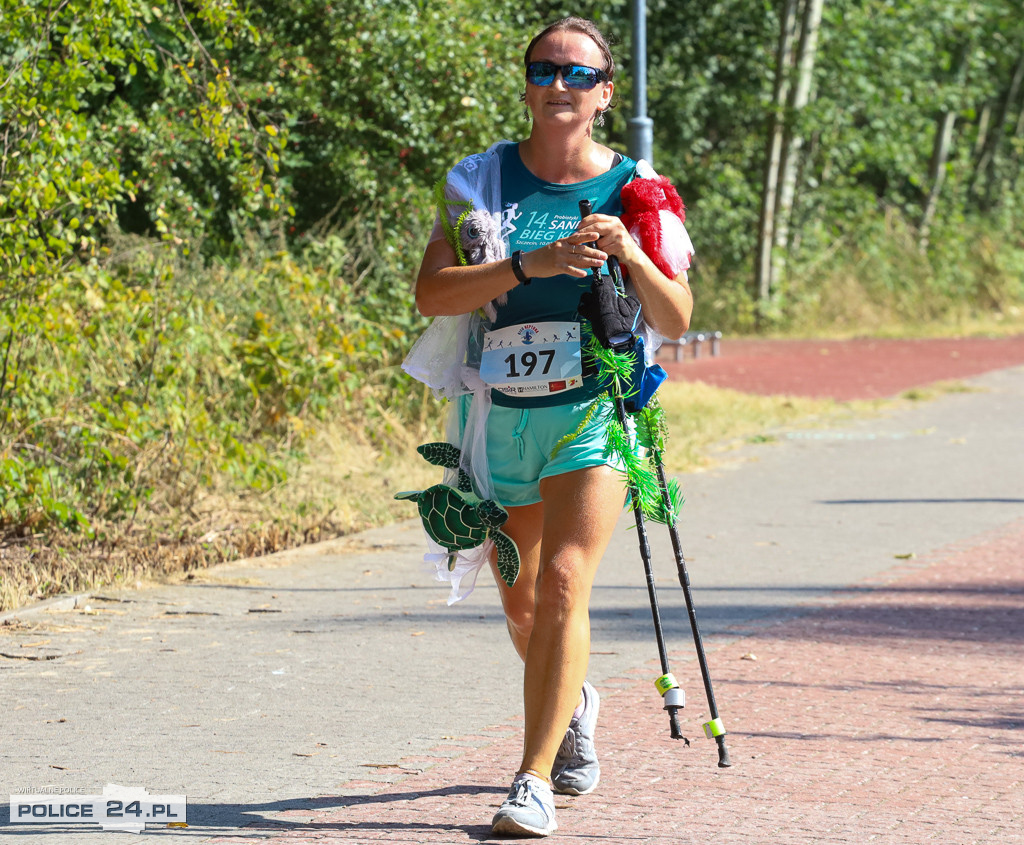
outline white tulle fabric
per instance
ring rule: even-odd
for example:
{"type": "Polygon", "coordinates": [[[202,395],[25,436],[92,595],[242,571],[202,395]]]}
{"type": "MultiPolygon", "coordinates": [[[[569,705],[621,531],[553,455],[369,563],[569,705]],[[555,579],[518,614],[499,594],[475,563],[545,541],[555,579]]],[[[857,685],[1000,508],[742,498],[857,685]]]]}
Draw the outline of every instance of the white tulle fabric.
{"type": "MultiPolygon", "coordinates": [[[[483,309],[462,315],[436,317],[412,347],[402,366],[409,375],[430,387],[434,395],[451,403],[445,439],[461,449],[461,468],[472,478],[475,494],[485,499],[494,497],[487,461],[486,424],[491,405],[490,389],[479,377],[479,363],[466,360],[470,338],[494,318],[494,302],[483,309]],[[472,395],[466,422],[462,426],[461,397],[472,395]]],[[[473,208],[491,213],[500,232],[501,216],[500,150],[510,141],[499,141],[485,152],[467,157],[453,167],[446,178],[445,195],[448,202],[438,213],[447,215],[447,222],[452,228],[471,202],[473,208]]],[[[449,570],[449,553],[425,535],[429,549],[424,558],[426,567],[439,582],[448,582],[451,587],[447,603],[451,605],[466,598],[473,590],[480,570],[490,559],[494,545],[490,540],[473,549],[457,553],[453,568],[449,570]]],[[[644,338],[647,363],[651,363],[663,337],[642,322],[640,329],[644,338]]],[[[641,160],[637,165],[637,178],[652,178],[657,175],[649,163],[641,160]]],[[[445,229],[439,217],[431,234],[431,241],[445,238],[445,229]]],[[[677,243],[675,249],[687,250],[687,267],[692,247],[683,227],[684,243],[677,243]]],[[[457,470],[445,470],[444,483],[456,486],[457,470]]],[[[509,255],[508,238],[502,233],[501,259],[509,255]]]]}
{"type": "MultiPolygon", "coordinates": [[[[490,389],[479,377],[479,364],[466,361],[469,342],[488,318],[487,314],[475,311],[467,314],[436,317],[412,347],[402,366],[409,375],[429,386],[436,397],[452,402],[445,439],[461,449],[461,467],[472,479],[475,493],[484,499],[493,497],[493,488],[488,469],[486,442],[486,422],[491,406],[490,389]],[[466,424],[462,425],[460,396],[473,395],[466,424]]],[[[452,168],[446,179],[445,192],[448,203],[438,214],[447,214],[447,224],[453,227],[470,202],[475,210],[485,210],[493,216],[499,232],[501,214],[500,149],[510,142],[502,140],[483,153],[465,158],[452,168]]],[[[490,539],[476,548],[456,554],[453,568],[449,570],[449,553],[426,535],[428,549],[424,561],[438,581],[451,583],[448,605],[466,598],[474,588],[479,571],[489,560],[494,545],[490,539]]],[[[445,470],[444,483],[454,486],[457,482],[457,470],[445,470]]],[[[440,218],[435,224],[430,240],[445,238],[440,218]]],[[[500,258],[508,256],[508,240],[503,238],[500,258]]],[[[493,317],[493,306],[488,309],[493,317]]]]}

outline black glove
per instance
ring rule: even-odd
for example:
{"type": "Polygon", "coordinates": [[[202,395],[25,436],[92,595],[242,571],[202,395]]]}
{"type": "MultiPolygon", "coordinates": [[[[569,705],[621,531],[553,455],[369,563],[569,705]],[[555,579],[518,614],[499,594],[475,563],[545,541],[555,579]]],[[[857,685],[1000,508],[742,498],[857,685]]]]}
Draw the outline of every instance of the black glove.
{"type": "Polygon", "coordinates": [[[595,279],[591,286],[591,290],[582,294],[578,308],[579,314],[589,320],[594,334],[603,346],[618,351],[628,350],[634,345],[637,328],[639,324],[641,304],[636,296],[620,296],[610,278],[605,277],[599,282],[595,279]]]}

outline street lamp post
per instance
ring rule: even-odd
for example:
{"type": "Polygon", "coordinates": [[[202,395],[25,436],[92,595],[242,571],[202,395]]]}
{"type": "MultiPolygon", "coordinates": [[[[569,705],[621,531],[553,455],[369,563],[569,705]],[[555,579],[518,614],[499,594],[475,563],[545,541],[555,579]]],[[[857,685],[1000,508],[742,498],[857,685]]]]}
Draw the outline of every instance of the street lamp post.
{"type": "Polygon", "coordinates": [[[647,59],[646,36],[646,0],[631,0],[633,87],[633,115],[628,121],[628,153],[635,160],[643,159],[653,164],[653,122],[647,115],[647,80],[646,65],[647,59]]]}

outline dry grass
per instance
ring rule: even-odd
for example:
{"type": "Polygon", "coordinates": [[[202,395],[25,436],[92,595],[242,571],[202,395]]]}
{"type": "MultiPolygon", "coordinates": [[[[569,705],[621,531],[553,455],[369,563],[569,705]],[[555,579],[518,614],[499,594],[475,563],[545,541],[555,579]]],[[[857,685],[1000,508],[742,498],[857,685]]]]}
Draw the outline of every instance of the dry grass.
{"type": "Polygon", "coordinates": [[[955,393],[965,393],[982,392],[983,388],[969,385],[959,380],[945,380],[922,386],[909,389],[900,394],[900,399],[912,402],[930,401],[940,396],[955,393]]]}
{"type": "Polygon", "coordinates": [[[73,535],[51,536],[45,545],[37,538],[25,538],[18,542],[9,542],[0,549],[0,611],[12,610],[29,603],[58,595],[85,591],[107,586],[136,585],[141,581],[201,569],[229,560],[266,554],[321,539],[325,536],[317,525],[307,527],[265,523],[227,529],[215,535],[159,535],[140,529],[111,541],[88,543],[73,535]]]}
{"type": "MultiPolygon", "coordinates": [[[[958,338],[971,337],[1006,337],[1024,334],[1024,309],[1013,307],[1005,312],[981,316],[968,315],[948,316],[945,320],[915,323],[900,319],[880,310],[878,321],[873,325],[869,335],[861,326],[839,320],[812,334],[813,339],[825,339],[841,340],[865,337],[888,339],[958,338]]],[[[763,337],[796,338],[806,337],[803,332],[766,333],[763,337]]]]}
{"type": "MultiPolygon", "coordinates": [[[[33,545],[32,539],[0,548],[0,612],[48,597],[114,585],[136,585],[142,581],[174,579],[224,561],[273,553],[415,516],[410,504],[393,500],[399,490],[421,489],[440,480],[439,470],[422,460],[414,446],[440,437],[442,426],[439,406],[435,417],[418,421],[412,428],[402,426],[396,417],[388,420],[388,448],[377,447],[367,433],[342,423],[322,427],[308,442],[309,460],[291,465],[288,481],[262,495],[241,497],[210,493],[188,512],[165,515],[159,524],[176,526],[175,533],[146,525],[117,541],[81,547],[73,536],[63,537],[47,546],[33,545]]],[[[772,441],[781,429],[829,425],[892,406],[892,401],[842,403],[831,400],[751,395],[694,382],[666,383],[658,393],[669,427],[665,466],[672,473],[701,471],[724,459],[736,444],[772,441]]],[[[909,393],[904,401],[932,399],[940,393],[965,389],[958,382],[909,393]]]]}
{"type": "Polygon", "coordinates": [[[166,513],[140,522],[132,532],[104,542],[86,543],[77,536],[29,537],[0,546],[0,613],[41,599],[114,585],[136,585],[142,581],[176,577],[226,561],[263,555],[352,533],[414,515],[408,503],[393,500],[394,493],[406,489],[419,489],[437,481],[437,471],[415,453],[416,444],[438,438],[439,418],[420,420],[413,430],[389,420],[388,448],[375,447],[366,433],[346,424],[329,425],[313,434],[308,445],[309,461],[292,461],[288,481],[260,495],[237,496],[222,492],[208,493],[185,512],[166,513]]]}
{"type": "Polygon", "coordinates": [[[667,420],[669,433],[664,460],[667,471],[676,473],[700,471],[713,465],[722,452],[732,448],[736,443],[760,439],[771,439],[772,433],[784,427],[825,425],[849,418],[855,414],[871,413],[883,403],[877,402],[842,403],[829,399],[812,399],[800,397],[762,396],[712,386],[699,382],[667,382],[658,393],[667,420]]]}
{"type": "Polygon", "coordinates": [[[439,471],[421,458],[414,450],[421,443],[442,438],[439,418],[413,432],[393,423],[391,441],[386,451],[374,447],[364,433],[343,425],[328,426],[316,434],[309,447],[311,460],[295,468],[287,482],[267,495],[261,504],[263,509],[302,515],[318,513],[337,537],[413,515],[409,503],[394,500],[394,494],[402,490],[421,489],[439,480],[439,471]]]}

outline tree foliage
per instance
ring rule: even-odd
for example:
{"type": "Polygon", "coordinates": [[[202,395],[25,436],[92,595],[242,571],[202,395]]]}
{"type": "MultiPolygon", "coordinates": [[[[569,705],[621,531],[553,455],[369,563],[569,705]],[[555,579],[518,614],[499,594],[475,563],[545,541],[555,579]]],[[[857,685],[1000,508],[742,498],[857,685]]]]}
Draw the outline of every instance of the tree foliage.
{"type": "MultiPolygon", "coordinates": [[[[5,147],[0,174],[0,232],[7,279],[94,255],[107,226],[204,245],[207,254],[230,254],[252,236],[283,235],[296,244],[366,213],[387,221],[389,249],[415,239],[429,210],[428,188],[459,156],[527,131],[518,103],[522,49],[538,25],[563,13],[558,5],[436,0],[261,1],[243,10],[230,0],[152,6],[135,0],[28,1],[5,11],[0,117],[5,147]]],[[[937,122],[946,113],[956,117],[938,205],[938,228],[964,214],[1005,214],[1019,203],[1022,85],[1014,82],[1024,54],[1024,27],[1014,0],[828,0],[809,106],[784,117],[803,145],[788,252],[795,256],[820,249],[840,230],[888,206],[919,222],[936,181],[933,162],[937,122]]],[[[648,101],[655,128],[656,164],[679,183],[700,236],[700,251],[733,286],[748,272],[754,246],[782,0],[651,0],[648,4],[648,101]]],[[[605,136],[620,147],[625,143],[630,91],[630,6],[622,0],[597,0],[584,7],[619,43],[618,103],[605,136]]]]}
{"type": "MultiPolygon", "coordinates": [[[[561,4],[468,0],[185,0],[3,0],[0,57],[0,531],[31,534],[51,525],[88,533],[146,510],[166,512],[220,481],[259,490],[281,479],[281,454],[300,454],[305,434],[324,419],[350,414],[384,440],[400,409],[419,407],[397,365],[419,326],[410,286],[433,213],[430,188],[460,157],[529,131],[520,101],[523,50],[538,27],[566,13],[561,4]]],[[[678,184],[699,256],[692,275],[700,327],[786,325],[883,300],[898,314],[932,316],[964,308],[1005,308],[1024,299],[1024,251],[1019,222],[1024,200],[1024,24],[1017,0],[826,0],[807,102],[779,111],[773,101],[778,43],[784,0],[648,0],[648,104],[654,123],[654,165],[678,184]],[[794,138],[792,184],[769,304],[759,302],[752,281],[768,134],[773,118],[794,138]]],[[[593,17],[615,42],[617,106],[598,138],[624,150],[631,102],[630,5],[624,0],[593,0],[571,11],[593,17]]]]}
{"type": "Polygon", "coordinates": [[[232,223],[246,229],[279,207],[273,183],[278,140],[250,121],[246,104],[237,95],[231,70],[216,54],[239,40],[257,44],[260,35],[245,23],[233,0],[204,0],[188,5],[155,5],[134,0],[68,0],[62,3],[29,1],[6,5],[0,39],[0,134],[3,144],[0,173],[0,268],[8,292],[51,275],[69,263],[96,258],[106,230],[111,225],[179,241],[229,237],[232,223]]]}
{"type": "MultiPolygon", "coordinates": [[[[1018,208],[1021,198],[1006,179],[993,192],[971,191],[970,185],[993,184],[978,152],[984,145],[980,116],[996,102],[1005,104],[1012,72],[1024,52],[1024,25],[1018,15],[1011,23],[1010,2],[966,0],[938,3],[910,3],[893,0],[832,0],[826,4],[812,104],[799,115],[788,116],[811,141],[802,161],[798,203],[793,222],[798,238],[789,256],[796,261],[830,248],[840,237],[855,238],[879,216],[898,214],[910,227],[919,227],[932,212],[927,206],[935,198],[935,225],[941,240],[967,243],[966,222],[1009,233],[1005,212],[1018,208]],[[950,146],[939,163],[934,160],[942,132],[952,127],[950,146]],[[988,214],[999,205],[1005,214],[988,214]]],[[[1003,150],[1000,160],[1011,170],[1007,149],[1024,142],[1010,120],[992,126],[988,141],[1003,150]]],[[[1020,115],[1019,102],[1009,112],[1020,115]]]]}
{"type": "Polygon", "coordinates": [[[413,222],[407,199],[418,198],[454,163],[455,157],[489,145],[498,135],[517,131],[511,124],[517,115],[515,82],[508,77],[521,47],[499,4],[368,0],[271,2],[253,8],[251,22],[264,36],[266,49],[239,53],[236,66],[247,81],[248,99],[267,120],[287,128],[290,139],[283,164],[287,185],[297,201],[296,230],[302,234],[318,223],[344,221],[359,209],[385,206],[402,221],[413,222]]]}

